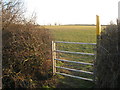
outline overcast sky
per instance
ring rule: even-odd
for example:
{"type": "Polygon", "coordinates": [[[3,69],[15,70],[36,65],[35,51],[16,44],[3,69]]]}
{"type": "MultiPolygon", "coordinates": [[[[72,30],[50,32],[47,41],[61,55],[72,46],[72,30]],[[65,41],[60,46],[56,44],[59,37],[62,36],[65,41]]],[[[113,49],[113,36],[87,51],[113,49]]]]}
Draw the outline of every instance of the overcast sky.
{"type": "Polygon", "coordinates": [[[96,24],[96,15],[99,15],[101,19],[101,24],[109,24],[111,20],[114,22],[116,22],[116,20],[118,17],[118,1],[120,1],[120,0],[24,0],[25,2],[25,6],[27,10],[26,16],[28,16],[32,14],[32,12],[36,12],[37,16],[37,22],[42,25],[46,24],[54,24],[55,22],[61,24],[96,24]]]}

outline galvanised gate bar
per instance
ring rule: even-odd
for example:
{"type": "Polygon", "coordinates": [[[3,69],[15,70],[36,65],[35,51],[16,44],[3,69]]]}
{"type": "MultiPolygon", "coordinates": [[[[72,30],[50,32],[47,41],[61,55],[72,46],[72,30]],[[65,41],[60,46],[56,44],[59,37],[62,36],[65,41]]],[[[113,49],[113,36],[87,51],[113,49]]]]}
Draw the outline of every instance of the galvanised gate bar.
{"type": "Polygon", "coordinates": [[[64,67],[61,67],[56,65],[56,61],[61,61],[66,62],[79,64],[86,65],[90,65],[94,67],[94,63],[90,63],[80,62],[68,60],[64,60],[62,59],[56,58],[56,53],[64,53],[73,54],[77,54],[86,55],[95,56],[95,54],[94,53],[90,53],[76,52],[65,51],[59,50],[56,49],[56,43],[60,43],[75,44],[79,44],[88,45],[92,45],[96,46],[96,43],[85,43],[75,42],[71,42],[57,41],[52,41],[52,50],[53,64],[53,74],[58,74],[71,77],[79,79],[81,79],[89,81],[95,81],[92,79],[86,78],[72,75],[58,72],[57,71],[56,69],[59,68],[59,69],[63,69],[71,71],[84,73],[94,75],[94,69],[93,72],[86,71],[82,70],[73,69],[64,67]]]}

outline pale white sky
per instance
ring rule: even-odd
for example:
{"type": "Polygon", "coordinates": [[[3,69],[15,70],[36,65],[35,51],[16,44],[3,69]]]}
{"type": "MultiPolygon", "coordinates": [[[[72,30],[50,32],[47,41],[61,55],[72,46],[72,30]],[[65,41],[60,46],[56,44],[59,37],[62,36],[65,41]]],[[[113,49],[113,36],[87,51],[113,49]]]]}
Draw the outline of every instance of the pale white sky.
{"type": "Polygon", "coordinates": [[[61,24],[96,24],[96,15],[99,15],[101,19],[101,24],[109,24],[109,23],[111,20],[115,22],[116,24],[116,20],[118,17],[118,1],[120,1],[120,0],[23,0],[25,1],[25,5],[27,9],[27,13],[26,16],[28,16],[32,14],[32,12],[36,12],[37,16],[37,22],[42,25],[46,24],[54,24],[55,22],[61,24]]]}

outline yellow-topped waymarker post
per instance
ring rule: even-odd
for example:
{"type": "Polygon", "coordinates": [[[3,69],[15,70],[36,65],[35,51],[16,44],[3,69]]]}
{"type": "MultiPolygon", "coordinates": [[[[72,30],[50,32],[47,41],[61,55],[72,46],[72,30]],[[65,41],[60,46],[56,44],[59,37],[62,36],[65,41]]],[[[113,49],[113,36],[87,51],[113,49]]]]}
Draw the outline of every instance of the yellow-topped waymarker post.
{"type": "MultiPolygon", "coordinates": [[[[100,44],[99,40],[100,42],[101,30],[100,18],[97,14],[96,17],[96,37],[97,41],[96,39],[97,43],[96,46],[97,44],[96,48],[99,48],[100,44]]],[[[96,58],[94,62],[94,81],[96,84],[96,79],[97,81],[96,76],[96,68],[95,63],[96,63],[99,56],[98,57],[99,53],[98,55],[98,49],[96,49],[96,58]]]]}
{"type": "Polygon", "coordinates": [[[101,33],[101,27],[100,22],[100,18],[97,14],[96,16],[96,34],[98,37],[101,33]]]}

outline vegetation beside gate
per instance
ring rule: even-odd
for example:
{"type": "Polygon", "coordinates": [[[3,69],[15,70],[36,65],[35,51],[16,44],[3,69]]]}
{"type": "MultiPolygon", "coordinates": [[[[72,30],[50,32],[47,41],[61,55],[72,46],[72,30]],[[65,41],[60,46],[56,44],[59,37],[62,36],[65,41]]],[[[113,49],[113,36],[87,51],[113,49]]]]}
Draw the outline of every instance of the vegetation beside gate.
{"type": "Polygon", "coordinates": [[[109,25],[111,26],[107,26],[107,28],[102,32],[104,33],[101,33],[100,39],[97,41],[99,42],[97,50],[98,51],[97,55],[96,64],[96,73],[97,81],[96,83],[98,88],[120,88],[120,82],[119,84],[120,80],[120,53],[119,49],[120,47],[120,24],[117,25],[113,24],[109,25]]]}
{"type": "Polygon", "coordinates": [[[22,3],[18,0],[13,0],[7,1],[9,0],[3,2],[2,11],[2,55],[2,83],[3,89],[8,88],[40,88],[49,84],[49,86],[54,87],[55,80],[53,80],[52,75],[52,71],[51,51],[51,43],[52,39],[49,30],[42,27],[37,28],[35,24],[34,25],[35,20],[34,17],[30,18],[26,20],[23,14],[23,10],[22,3]]]}

